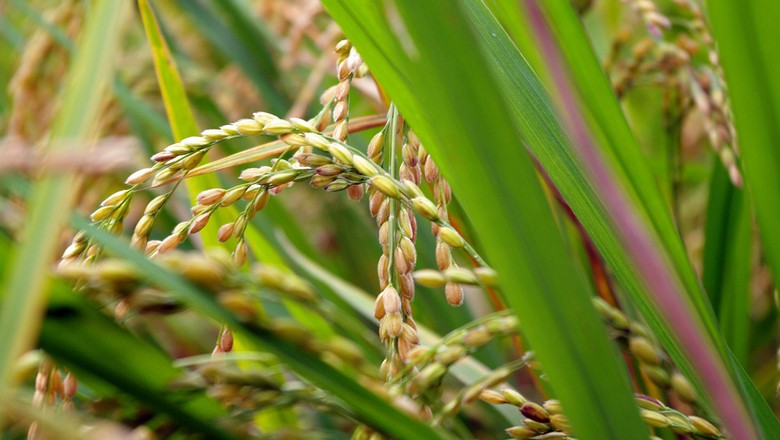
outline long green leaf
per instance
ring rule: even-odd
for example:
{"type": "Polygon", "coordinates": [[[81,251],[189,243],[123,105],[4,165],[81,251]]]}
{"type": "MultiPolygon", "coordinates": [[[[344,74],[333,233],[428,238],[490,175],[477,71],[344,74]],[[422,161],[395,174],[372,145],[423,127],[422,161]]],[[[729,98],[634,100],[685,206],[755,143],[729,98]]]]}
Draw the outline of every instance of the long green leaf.
{"type": "Polygon", "coordinates": [[[740,364],[747,366],[750,317],[749,309],[750,299],[750,271],[752,267],[752,228],[751,213],[747,195],[743,190],[734,187],[730,181],[727,171],[722,167],[716,167],[711,180],[705,230],[705,244],[703,260],[702,282],[709,296],[725,339],[740,364]]]}
{"type": "MultiPolygon", "coordinates": [[[[2,309],[0,313],[0,336],[4,342],[0,355],[0,390],[6,390],[10,379],[10,368],[19,355],[33,343],[40,325],[40,318],[46,298],[49,266],[59,243],[58,237],[72,202],[75,177],[68,172],[55,175],[47,175],[32,188],[23,244],[13,258],[9,278],[3,285],[2,309]]],[[[59,112],[54,122],[48,144],[50,150],[61,152],[82,150],[88,145],[98,118],[98,112],[111,78],[120,40],[122,25],[130,9],[127,2],[99,2],[89,9],[84,30],[77,45],[73,61],[64,83],[59,112]]]]}
{"type": "Polygon", "coordinates": [[[190,107],[186,92],[179,73],[150,4],[148,0],[138,0],[138,7],[153,56],[155,69],[161,92],[175,139],[182,139],[188,136],[193,136],[199,133],[194,115],[190,107]]]}
{"type": "Polygon", "coordinates": [[[228,414],[217,402],[206,396],[202,390],[175,388],[175,380],[185,380],[184,372],[172,366],[172,360],[162,352],[142,342],[99,311],[81,295],[69,290],[62,282],[54,285],[45,320],[42,327],[39,344],[47,353],[76,373],[82,382],[98,381],[98,385],[116,387],[120,392],[129,394],[144,404],[170,416],[182,426],[195,433],[204,434],[214,438],[236,439],[241,438],[227,429],[231,421],[228,414]]]}
{"type": "MultiPolygon", "coordinates": [[[[498,26],[473,3],[467,3],[472,18],[480,23],[482,39],[489,48],[492,59],[503,74],[497,77],[508,97],[517,124],[522,127],[528,143],[549,175],[593,240],[622,286],[637,305],[676,363],[697,386],[699,369],[693,366],[687,350],[681,346],[678,335],[672,333],[665,319],[656,307],[655,302],[648,294],[637,268],[638,261],[633,261],[608,220],[613,214],[602,205],[566,137],[560,124],[557,120],[541,85],[512,44],[508,42],[498,26]]],[[[700,319],[704,322],[709,335],[721,350],[725,350],[717,329],[713,330],[711,314],[707,305],[702,302],[702,293],[688,262],[674,269],[681,279],[693,280],[686,287],[696,289],[687,296],[694,299],[693,304],[700,319]]],[[[739,379],[740,386],[747,390],[746,394],[755,395],[755,389],[748,376],[738,368],[731,366],[732,371],[739,379]]],[[[758,411],[768,412],[768,406],[761,400],[749,399],[758,411]]],[[[662,224],[668,221],[661,218],[668,215],[665,209],[651,214],[660,218],[656,222],[662,224]]],[[[671,241],[672,250],[679,245],[679,237],[665,234],[666,239],[671,241]]],[[[613,167],[623,170],[623,162],[612,162],[613,167]]],[[[607,91],[603,95],[614,100],[613,92],[607,91]]],[[[641,201],[647,203],[645,198],[653,196],[647,191],[641,201]]],[[[725,359],[729,359],[730,354],[727,350],[722,352],[725,359]]],[[[624,144],[611,147],[623,151],[624,144]]],[[[634,176],[633,172],[623,171],[622,175],[634,176]]],[[[586,38],[582,36],[576,45],[581,45],[586,38]]],[[[601,140],[609,148],[607,139],[601,140]]],[[[771,432],[773,428],[766,427],[766,431],[771,432]]],[[[652,181],[646,185],[655,185],[652,181]]]]}
{"type": "Polygon", "coordinates": [[[262,95],[267,111],[278,114],[285,112],[291,104],[291,100],[284,91],[282,76],[278,71],[269,48],[270,42],[264,33],[260,32],[257,23],[252,21],[246,11],[241,11],[235,0],[216,2],[205,2],[201,0],[176,1],[191,18],[201,32],[217,49],[218,53],[235,62],[255,85],[262,95]],[[215,9],[221,9],[226,18],[224,22],[215,9]]]}
{"type": "MultiPolygon", "coordinates": [[[[656,289],[649,289],[658,310],[662,310],[669,328],[676,327],[673,342],[665,333],[653,307],[639,295],[632,295],[635,301],[648,303],[643,308],[644,314],[652,318],[653,327],[673,353],[678,350],[677,344],[685,348],[688,357],[672,354],[676,362],[703,393],[712,397],[714,407],[735,435],[750,436],[751,428],[747,412],[764,413],[757,417],[763,420],[769,409],[764,401],[751,398],[755,387],[748,377],[741,371],[719,333],[713,314],[685,252],[675,228],[638,146],[622,113],[608,80],[590,45],[583,28],[570,3],[564,0],[533,2],[543,11],[567,64],[581,104],[578,110],[587,121],[592,134],[600,147],[600,152],[610,163],[612,172],[617,174],[628,196],[634,214],[652,225],[652,232],[647,238],[661,246],[655,246],[662,254],[658,264],[665,258],[674,270],[660,281],[678,278],[684,290],[673,288],[679,292],[663,300],[656,289]],[[722,360],[706,359],[705,353],[712,343],[722,360]],[[679,307],[693,308],[684,318],[673,319],[672,315],[679,312],[679,307]],[[670,299],[675,298],[685,295],[686,302],[669,308],[670,299]],[[726,366],[736,383],[716,371],[726,366]],[[707,335],[694,338],[692,331],[698,332],[701,327],[707,335]],[[741,389],[744,400],[734,393],[734,384],[741,389]],[[700,348],[702,356],[692,356],[693,351],[700,348]]],[[[633,260],[636,267],[649,267],[647,255],[641,257],[637,255],[633,260]]],[[[765,434],[779,432],[777,422],[761,426],[765,434]]],[[[648,286],[658,281],[645,277],[648,286]]],[[[531,17],[531,21],[541,21],[536,17],[531,17]]],[[[627,250],[631,248],[631,243],[626,243],[627,250]]]]}
{"type": "MultiPolygon", "coordinates": [[[[152,53],[159,86],[174,138],[178,140],[199,134],[196,121],[188,100],[185,88],[177,68],[150,4],[149,0],[138,0],[139,11],[143,22],[145,31],[152,53]]],[[[219,186],[219,181],[215,175],[204,175],[196,178],[188,179],[185,183],[190,198],[194,200],[201,191],[219,186]]],[[[219,224],[229,221],[229,217],[222,211],[217,211],[215,215],[214,222],[210,222],[200,235],[207,247],[218,246],[216,232],[219,224]]]]}
{"type": "Polygon", "coordinates": [[[710,11],[716,38],[722,54],[722,62],[733,100],[734,116],[739,139],[746,180],[753,199],[763,245],[771,268],[776,280],[780,278],[780,219],[780,150],[776,147],[780,134],[780,65],[777,61],[780,57],[780,48],[776,43],[776,19],[780,13],[780,3],[750,1],[736,2],[710,1],[710,11]]]}
{"type": "MultiPolygon", "coordinates": [[[[751,0],[743,2],[712,1],[708,3],[714,33],[721,55],[722,63],[731,94],[735,121],[740,144],[745,178],[754,205],[762,245],[776,281],[780,275],[780,229],[776,228],[780,220],[780,175],[777,171],[780,166],[780,152],[777,148],[777,142],[780,136],[780,66],[777,62],[780,57],[780,49],[775,40],[776,17],[780,14],[780,2],[759,2],[751,0]]],[[[773,435],[780,438],[777,420],[770,412],[759,412],[759,418],[774,427],[774,431],[768,431],[767,436],[773,435]]]]}
{"type": "Polygon", "coordinates": [[[589,294],[584,276],[570,260],[537,181],[529,158],[520,146],[501,91],[495,84],[495,77],[475,40],[478,36],[461,10],[461,3],[438,1],[415,2],[407,1],[385,2],[382,10],[369,1],[327,0],[326,5],[425,144],[452,186],[484,245],[489,262],[499,271],[508,301],[520,318],[525,333],[539,358],[579,437],[596,439],[619,438],[641,438],[647,434],[631,404],[630,389],[613,347],[609,345],[602,326],[589,303],[589,294]]]}

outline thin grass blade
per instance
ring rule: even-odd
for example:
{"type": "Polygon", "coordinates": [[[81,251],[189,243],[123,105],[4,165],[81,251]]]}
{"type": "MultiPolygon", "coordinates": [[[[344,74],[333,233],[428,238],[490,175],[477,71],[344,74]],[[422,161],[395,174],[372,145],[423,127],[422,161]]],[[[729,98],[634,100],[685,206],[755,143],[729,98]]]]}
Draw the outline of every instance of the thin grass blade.
{"type": "MultiPolygon", "coordinates": [[[[29,212],[22,243],[11,261],[7,279],[3,281],[3,293],[0,311],[0,337],[4,342],[0,354],[0,390],[9,390],[10,370],[14,361],[33,344],[40,326],[41,316],[46,299],[49,268],[59,245],[59,236],[73,199],[75,176],[66,172],[61,174],[45,176],[33,186],[28,206],[29,212]]],[[[50,150],[62,153],[84,149],[94,135],[94,128],[98,118],[98,112],[113,73],[114,63],[117,57],[122,27],[129,11],[129,4],[124,2],[99,2],[89,9],[84,29],[77,46],[73,61],[64,83],[58,114],[54,122],[48,144],[50,150]]]]}
{"type": "Polygon", "coordinates": [[[750,318],[749,306],[750,302],[750,272],[752,268],[752,219],[749,201],[745,190],[736,188],[731,184],[727,171],[722,167],[716,167],[711,179],[705,229],[705,245],[703,255],[702,281],[712,304],[725,340],[741,365],[747,365],[749,348],[750,318]]]}

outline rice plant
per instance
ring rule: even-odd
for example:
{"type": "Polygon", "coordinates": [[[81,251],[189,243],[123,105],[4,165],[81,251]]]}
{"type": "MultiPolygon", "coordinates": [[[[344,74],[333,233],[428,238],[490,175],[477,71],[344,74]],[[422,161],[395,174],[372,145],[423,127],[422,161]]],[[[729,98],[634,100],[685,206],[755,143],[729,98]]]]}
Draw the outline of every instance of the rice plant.
{"type": "Polygon", "coordinates": [[[780,5],[689,0],[573,1],[367,0],[62,2],[10,0],[0,7],[0,246],[0,430],[7,439],[305,438],[736,439],[780,438],[777,419],[778,359],[776,274],[780,272],[777,128],[778,81],[771,27],[780,5]]]}

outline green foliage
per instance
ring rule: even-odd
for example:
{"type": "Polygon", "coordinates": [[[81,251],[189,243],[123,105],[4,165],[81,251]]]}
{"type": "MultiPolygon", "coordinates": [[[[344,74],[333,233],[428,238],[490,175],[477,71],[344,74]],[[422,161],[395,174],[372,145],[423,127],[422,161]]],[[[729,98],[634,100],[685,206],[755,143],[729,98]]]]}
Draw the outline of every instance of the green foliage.
{"type": "Polygon", "coordinates": [[[776,275],[780,269],[777,168],[778,71],[772,33],[776,6],[710,1],[708,16],[698,0],[655,2],[333,0],[272,2],[139,1],[133,15],[127,2],[15,0],[0,10],[0,166],[0,391],[0,426],[9,438],[56,436],[159,438],[565,438],[780,438],[776,400],[776,275]]]}

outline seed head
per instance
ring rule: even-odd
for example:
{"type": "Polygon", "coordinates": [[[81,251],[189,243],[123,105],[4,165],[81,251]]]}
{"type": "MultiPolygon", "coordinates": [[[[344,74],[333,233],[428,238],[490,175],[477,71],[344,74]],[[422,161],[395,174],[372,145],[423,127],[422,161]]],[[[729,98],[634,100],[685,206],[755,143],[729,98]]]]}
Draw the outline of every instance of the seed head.
{"type": "Polygon", "coordinates": [[[352,158],[353,156],[351,152],[345,147],[341,144],[332,141],[327,151],[337,160],[345,164],[351,165],[353,160],[352,158]]]}
{"type": "Polygon", "coordinates": [[[233,188],[225,192],[220,202],[220,206],[229,206],[240,200],[246,191],[247,187],[242,185],[233,188]]]}
{"type": "Polygon", "coordinates": [[[243,135],[248,136],[258,135],[263,133],[263,125],[259,122],[253,119],[241,119],[233,123],[233,126],[237,132],[243,135]]]}
{"type": "Polygon", "coordinates": [[[289,121],[282,119],[274,119],[267,122],[263,127],[263,131],[269,134],[279,135],[292,132],[294,130],[294,126],[289,121]]]}
{"type": "Polygon", "coordinates": [[[525,426],[514,426],[506,429],[505,431],[509,436],[515,439],[520,439],[522,440],[529,439],[538,435],[537,432],[525,426]]]}
{"type": "Polygon", "coordinates": [[[270,199],[270,192],[263,190],[255,199],[253,209],[255,212],[259,212],[266,207],[268,202],[270,199]]]}
{"type": "Polygon", "coordinates": [[[402,329],[400,339],[404,340],[410,344],[409,348],[418,344],[419,342],[419,337],[415,328],[406,323],[402,323],[402,329]]]}
{"type": "Polygon", "coordinates": [[[444,271],[444,275],[448,281],[461,284],[477,284],[477,279],[476,275],[472,272],[466,269],[457,266],[453,266],[444,271]]]}
{"type": "Polygon", "coordinates": [[[100,207],[101,206],[115,205],[125,199],[130,193],[130,189],[123,189],[125,190],[114,192],[116,193],[112,194],[100,203],[100,207]]]}
{"type": "Polygon", "coordinates": [[[405,237],[409,237],[414,242],[414,231],[412,227],[410,218],[407,211],[404,211],[399,214],[398,219],[399,226],[401,229],[405,237]]]}
{"type": "Polygon", "coordinates": [[[550,420],[548,411],[541,406],[533,402],[525,402],[520,408],[520,412],[526,417],[540,423],[548,423],[550,420]]]}
{"type": "Polygon", "coordinates": [[[479,396],[479,399],[484,401],[488,403],[499,405],[508,403],[508,402],[501,392],[489,389],[484,389],[486,390],[482,390],[479,396]]]}
{"type": "Polygon", "coordinates": [[[405,274],[411,270],[412,268],[408,261],[406,259],[401,248],[396,246],[394,253],[394,262],[396,270],[400,274],[405,274]]]}
{"type": "Polygon", "coordinates": [[[563,410],[560,401],[554,399],[550,399],[544,402],[543,407],[551,414],[562,414],[563,410]]]}
{"type": "Polygon", "coordinates": [[[196,198],[197,203],[201,205],[207,206],[212,205],[220,201],[225,194],[227,190],[220,188],[213,188],[204,191],[198,194],[196,198]]]}
{"type": "Polygon", "coordinates": [[[448,282],[445,287],[445,295],[448,303],[453,306],[458,306],[462,305],[463,301],[463,289],[459,284],[448,282]]]}
{"type": "Polygon", "coordinates": [[[689,416],[690,421],[696,430],[698,432],[704,435],[714,437],[720,437],[723,435],[721,433],[713,424],[706,420],[696,416],[689,416]]]}
{"type": "Polygon", "coordinates": [[[296,133],[287,133],[280,135],[280,140],[281,140],[288,145],[295,146],[299,146],[306,145],[306,141],[303,135],[296,133]]]}
{"type": "Polygon", "coordinates": [[[194,234],[200,232],[208,223],[211,213],[207,212],[200,215],[195,218],[192,223],[188,232],[190,234],[194,234]]]}
{"type": "Polygon", "coordinates": [[[456,362],[466,356],[468,352],[466,348],[462,346],[444,346],[439,348],[435,356],[437,362],[441,363],[445,365],[450,365],[456,362]]]}
{"type": "Polygon", "coordinates": [[[62,394],[64,398],[68,399],[72,399],[76,395],[77,391],[77,380],[72,373],[68,372],[63,381],[63,387],[62,394]]]}
{"type": "Polygon", "coordinates": [[[640,415],[645,422],[649,425],[653,427],[662,428],[669,427],[670,423],[669,419],[663,415],[655,412],[644,409],[640,409],[640,415]]]}
{"type": "Polygon", "coordinates": [[[414,182],[405,178],[402,182],[405,191],[411,198],[415,198],[420,197],[425,198],[421,190],[418,185],[414,182]]]}
{"type": "Polygon", "coordinates": [[[270,113],[264,112],[256,112],[254,113],[253,114],[253,119],[260,123],[261,124],[265,125],[266,124],[270,121],[279,120],[279,118],[275,115],[270,113]]]}
{"type": "Polygon", "coordinates": [[[65,249],[62,256],[62,260],[66,260],[77,256],[83,252],[86,247],[86,243],[82,242],[76,243],[74,242],[65,249]]]}
{"type": "Polygon", "coordinates": [[[451,246],[455,248],[461,248],[465,246],[465,242],[463,238],[455,230],[450,227],[446,226],[442,226],[439,231],[438,236],[440,238],[446,243],[451,246]]]}
{"type": "Polygon", "coordinates": [[[389,314],[393,314],[400,313],[401,309],[401,301],[400,296],[395,288],[388,286],[383,291],[380,295],[383,299],[383,305],[385,312],[389,314]]]}
{"type": "Polygon", "coordinates": [[[154,168],[144,168],[133,173],[126,179],[125,183],[129,185],[137,185],[142,183],[149,179],[156,171],[154,168]]]}
{"type": "Polygon", "coordinates": [[[414,362],[426,353],[428,352],[428,348],[419,345],[412,348],[407,354],[407,362],[414,362]]]}
{"type": "Polygon", "coordinates": [[[192,136],[184,139],[180,141],[180,143],[192,149],[202,147],[210,144],[211,142],[207,139],[203,137],[199,136],[192,136]]]}
{"type": "Polygon", "coordinates": [[[335,105],[333,109],[333,120],[336,122],[344,120],[346,118],[348,111],[348,105],[346,100],[339,100],[335,105]]]}
{"type": "Polygon", "coordinates": [[[670,427],[672,431],[678,434],[692,434],[695,430],[695,428],[688,418],[681,414],[673,412],[668,412],[670,413],[664,414],[670,423],[670,427]]]}
{"type": "Polygon", "coordinates": [[[376,163],[381,162],[382,155],[382,151],[384,146],[385,134],[384,130],[374,135],[369,143],[367,150],[367,155],[376,163]]]}
{"type": "Polygon", "coordinates": [[[176,157],[176,155],[175,154],[168,151],[163,151],[153,155],[151,158],[152,161],[159,162],[166,162],[176,157]]]}
{"type": "Polygon", "coordinates": [[[378,278],[380,282],[380,285],[388,283],[389,276],[388,265],[389,260],[387,255],[383,254],[378,261],[377,268],[378,278]]]}
{"type": "Polygon", "coordinates": [[[439,171],[435,164],[433,160],[429,157],[426,161],[423,168],[425,178],[429,182],[436,180],[439,176],[439,171]]]}
{"type": "Polygon", "coordinates": [[[551,430],[551,426],[549,424],[545,423],[538,422],[532,419],[527,418],[522,421],[524,425],[540,434],[545,433],[551,430]]]}
{"type": "Polygon", "coordinates": [[[237,244],[234,250],[233,255],[234,260],[237,266],[242,266],[246,262],[247,258],[248,250],[246,242],[242,238],[237,244]]]}
{"type": "Polygon", "coordinates": [[[390,212],[389,213],[390,202],[389,204],[390,199],[385,198],[379,207],[378,211],[375,216],[375,220],[379,226],[380,225],[388,221],[390,212]]]}
{"type": "Polygon", "coordinates": [[[402,250],[402,255],[410,267],[409,267],[407,271],[412,269],[416,265],[417,255],[416,250],[414,244],[410,238],[405,236],[401,238],[398,244],[398,249],[402,250]]]}
{"type": "Polygon", "coordinates": [[[302,132],[315,132],[317,131],[313,124],[308,121],[298,118],[292,117],[294,118],[290,118],[290,121],[294,127],[298,130],[302,132]]]}
{"type": "Polygon", "coordinates": [[[158,254],[163,254],[170,251],[174,249],[181,243],[182,239],[180,234],[174,233],[165,238],[156,249],[158,254]]]}
{"type": "Polygon", "coordinates": [[[451,199],[451,189],[449,185],[445,179],[440,178],[435,181],[434,186],[434,194],[435,200],[438,204],[442,205],[446,205],[450,203],[451,199]],[[443,201],[442,198],[442,193],[443,195],[443,201]]]}
{"type": "Polygon", "coordinates": [[[377,320],[381,320],[387,313],[384,307],[384,291],[377,296],[375,301],[374,316],[377,320]]]}
{"type": "Polygon", "coordinates": [[[695,389],[689,381],[679,372],[672,373],[671,381],[671,385],[674,391],[683,399],[689,402],[693,402],[697,401],[697,394],[695,389]]]}
{"type": "Polygon", "coordinates": [[[413,197],[411,201],[414,208],[418,213],[427,219],[431,221],[435,221],[439,220],[439,219],[436,207],[431,201],[423,196],[419,196],[417,197],[413,197]]]}
{"type": "Polygon", "coordinates": [[[226,353],[232,351],[234,339],[233,340],[233,335],[231,330],[226,328],[222,333],[220,337],[219,346],[220,350],[226,353]]]}
{"type": "Polygon", "coordinates": [[[344,172],[344,167],[333,163],[329,163],[324,165],[319,166],[315,169],[315,173],[320,176],[338,176],[344,172]]]}
{"type": "Polygon", "coordinates": [[[352,48],[352,44],[349,40],[343,39],[345,40],[341,40],[336,44],[334,52],[337,54],[341,55],[349,53],[350,49],[352,48]]]}
{"type": "Polygon", "coordinates": [[[388,197],[397,198],[400,196],[400,192],[398,188],[393,181],[389,178],[383,175],[376,175],[370,179],[371,185],[388,197]]]}
{"type": "MultiPolygon", "coordinates": [[[[233,136],[241,134],[240,133],[233,124],[227,124],[226,125],[222,125],[219,129],[229,136],[233,136]]],[[[209,137],[204,135],[204,137],[209,137]]]]}
{"type": "Polygon", "coordinates": [[[382,320],[380,327],[384,325],[387,337],[392,338],[396,338],[400,336],[402,328],[402,318],[400,313],[393,314],[387,314],[382,320]]]}
{"type": "Polygon", "coordinates": [[[484,324],[490,333],[494,335],[504,335],[513,333],[517,332],[519,326],[519,322],[515,316],[505,316],[499,318],[490,320],[484,324]]]}
{"type": "Polygon", "coordinates": [[[660,401],[652,397],[636,393],[634,399],[638,406],[645,409],[652,411],[663,411],[667,407],[660,401]]]}
{"type": "Polygon", "coordinates": [[[341,62],[340,62],[337,67],[337,77],[339,81],[344,81],[348,79],[351,73],[351,72],[348,65],[345,60],[341,62]]]}
{"type": "MultiPolygon", "coordinates": [[[[138,243],[137,249],[143,247],[145,255],[149,255],[157,250],[162,241],[158,240],[149,240],[148,242],[144,242],[145,238],[146,237],[142,237],[137,243],[138,243]]],[[[137,236],[134,236],[134,242],[137,236]]]]}
{"type": "Polygon", "coordinates": [[[656,350],[647,338],[639,336],[629,338],[629,349],[634,356],[641,362],[650,365],[661,365],[661,359],[656,350]]]}
{"type": "Polygon", "coordinates": [[[446,282],[446,278],[441,272],[431,269],[422,269],[414,272],[413,276],[416,282],[421,285],[427,287],[431,288],[435,288],[443,286],[446,282]]]}
{"type": "Polygon", "coordinates": [[[201,132],[201,136],[213,142],[214,141],[221,140],[230,135],[224,131],[220,129],[208,129],[201,132]]]}
{"type": "Polygon", "coordinates": [[[462,340],[464,344],[470,347],[479,347],[489,342],[492,338],[492,336],[488,330],[483,326],[479,326],[475,328],[470,330],[463,335],[462,340]]]}
{"type": "Polygon", "coordinates": [[[369,209],[372,216],[376,217],[379,210],[383,201],[385,196],[381,192],[377,191],[372,191],[369,200],[369,209]]]}
{"type": "Polygon", "coordinates": [[[419,379],[418,383],[422,390],[428,389],[438,381],[446,374],[447,370],[446,366],[436,362],[434,362],[422,369],[415,379],[419,379]]]}
{"type": "Polygon", "coordinates": [[[162,185],[171,181],[175,179],[179,173],[178,169],[171,168],[163,169],[163,170],[156,174],[152,182],[152,186],[157,186],[162,185]]]}
{"type": "Polygon", "coordinates": [[[93,222],[97,222],[105,219],[115,212],[117,206],[110,205],[106,205],[108,206],[103,206],[99,208],[92,213],[90,217],[93,222]]]}
{"type": "Polygon", "coordinates": [[[323,136],[317,133],[307,133],[303,136],[306,141],[306,144],[323,151],[329,151],[331,145],[329,141],[323,136]]]}
{"type": "Polygon", "coordinates": [[[562,414],[551,414],[550,417],[550,423],[553,427],[559,431],[566,433],[571,433],[571,427],[567,418],[567,417],[562,414]]]}
{"type": "Polygon", "coordinates": [[[510,388],[502,389],[502,393],[509,403],[515,406],[522,406],[526,401],[525,397],[515,390],[510,388]]]}
{"type": "MultiPolygon", "coordinates": [[[[400,273],[398,279],[400,289],[400,293],[403,299],[410,301],[413,300],[415,292],[414,285],[414,280],[411,273],[407,272],[408,273],[400,273]]],[[[406,310],[407,314],[411,314],[411,310],[406,310]]]]}
{"type": "Polygon", "coordinates": [[[363,157],[355,154],[352,158],[352,165],[362,174],[368,177],[372,177],[379,173],[374,163],[363,157]]]}
{"type": "Polygon", "coordinates": [[[488,287],[498,287],[498,275],[496,271],[489,267],[479,267],[474,269],[474,272],[481,283],[488,287]]]}
{"type": "Polygon", "coordinates": [[[268,180],[268,184],[272,186],[280,186],[288,183],[293,181],[299,175],[299,171],[294,169],[288,169],[286,170],[278,171],[274,173],[270,176],[268,180]]]}
{"type": "Polygon", "coordinates": [[[364,185],[360,184],[353,184],[348,187],[347,190],[348,197],[352,200],[358,201],[362,199],[364,192],[364,185]]]}
{"type": "Polygon", "coordinates": [[[318,188],[322,188],[327,186],[333,182],[337,178],[334,176],[325,176],[316,174],[311,177],[309,183],[311,187],[318,188]]]}
{"type": "Polygon", "coordinates": [[[452,258],[451,249],[449,245],[440,240],[437,240],[436,248],[435,252],[437,264],[437,267],[442,271],[447,270],[451,265],[452,258]]]}
{"type": "Polygon", "coordinates": [[[403,145],[402,152],[402,157],[404,162],[409,168],[413,168],[419,166],[419,160],[417,156],[417,152],[409,143],[403,145]]]}
{"type": "Polygon", "coordinates": [[[154,215],[144,214],[141,218],[136,225],[134,230],[134,234],[140,237],[145,237],[149,235],[152,229],[154,221],[154,215]]]}
{"type": "Polygon", "coordinates": [[[234,223],[230,222],[232,223],[227,223],[222,225],[218,230],[217,235],[219,241],[224,242],[228,240],[233,235],[234,227],[234,223]]]}

